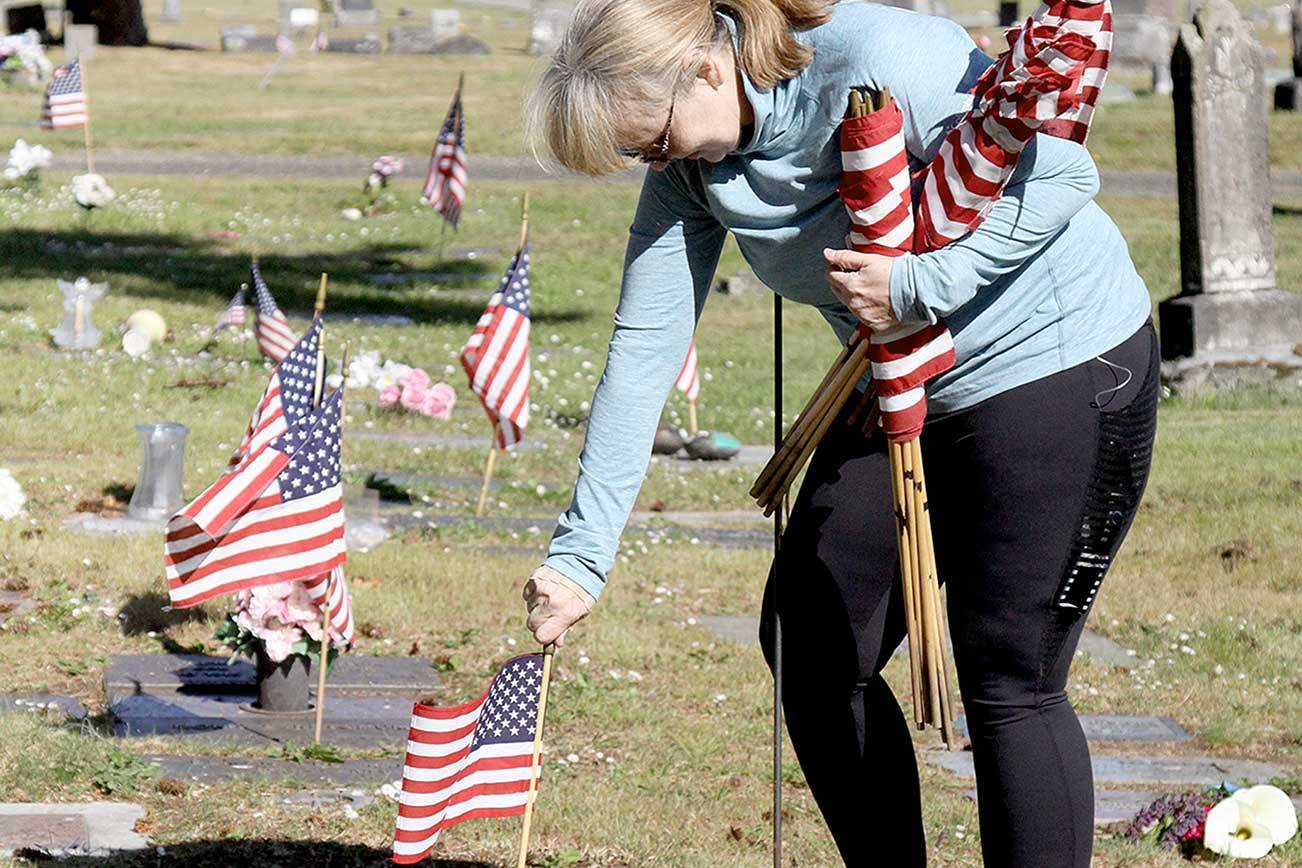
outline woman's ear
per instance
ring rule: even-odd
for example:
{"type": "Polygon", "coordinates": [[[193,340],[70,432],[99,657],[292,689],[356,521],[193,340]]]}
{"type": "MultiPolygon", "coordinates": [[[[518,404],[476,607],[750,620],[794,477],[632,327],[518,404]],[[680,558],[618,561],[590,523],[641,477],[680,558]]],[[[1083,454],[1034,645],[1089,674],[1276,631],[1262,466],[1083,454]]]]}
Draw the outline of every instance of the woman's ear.
{"type": "Polygon", "coordinates": [[[705,57],[698,69],[696,77],[711,87],[717,89],[725,83],[725,76],[720,59],[715,52],[710,52],[705,57]]]}

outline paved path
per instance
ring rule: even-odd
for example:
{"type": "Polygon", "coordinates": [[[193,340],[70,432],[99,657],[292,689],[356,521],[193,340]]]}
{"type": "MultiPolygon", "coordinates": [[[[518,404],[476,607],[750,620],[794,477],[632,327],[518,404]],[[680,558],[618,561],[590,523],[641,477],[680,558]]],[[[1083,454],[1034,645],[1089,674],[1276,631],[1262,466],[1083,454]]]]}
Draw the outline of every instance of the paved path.
{"type": "MultiPolygon", "coordinates": [[[[106,174],[179,175],[217,177],[231,176],[281,178],[361,178],[369,171],[371,159],[357,156],[264,155],[200,151],[137,150],[109,149],[96,151],[97,166],[106,174]]],[[[571,183],[637,183],[643,170],[633,170],[600,179],[593,179],[567,172],[547,172],[532,158],[470,155],[469,172],[475,179],[518,181],[556,180],[571,183]]],[[[1177,195],[1174,172],[1158,170],[1103,170],[1102,190],[1105,194],[1169,196],[1177,195]]],[[[1276,170],[1271,174],[1275,196],[1302,196],[1302,170],[1276,170]]],[[[53,168],[63,170],[77,170],[81,165],[78,155],[68,152],[54,157],[53,168]]],[[[422,166],[428,155],[408,154],[402,156],[408,166],[422,166]]]]}

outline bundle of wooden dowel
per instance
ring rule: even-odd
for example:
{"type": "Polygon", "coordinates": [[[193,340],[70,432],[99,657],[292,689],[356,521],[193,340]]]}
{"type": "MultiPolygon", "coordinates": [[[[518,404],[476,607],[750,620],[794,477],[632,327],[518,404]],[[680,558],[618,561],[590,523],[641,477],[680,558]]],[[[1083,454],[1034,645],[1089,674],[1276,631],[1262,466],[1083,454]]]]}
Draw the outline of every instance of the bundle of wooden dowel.
{"type": "MultiPolygon", "coordinates": [[[[949,663],[945,652],[947,625],[940,597],[919,438],[915,436],[903,440],[887,439],[908,642],[915,725],[922,729],[932,726],[939,728],[948,749],[959,748],[949,690],[949,663]]],[[[858,395],[856,388],[871,370],[869,332],[861,326],[835,361],[750,491],[767,515],[780,508],[786,493],[814,451],[853,398],[854,404],[841,423],[857,427],[868,437],[877,425],[878,409],[871,383],[858,395]]],[[[891,104],[889,92],[852,89],[846,119],[863,118],[891,104]]]]}

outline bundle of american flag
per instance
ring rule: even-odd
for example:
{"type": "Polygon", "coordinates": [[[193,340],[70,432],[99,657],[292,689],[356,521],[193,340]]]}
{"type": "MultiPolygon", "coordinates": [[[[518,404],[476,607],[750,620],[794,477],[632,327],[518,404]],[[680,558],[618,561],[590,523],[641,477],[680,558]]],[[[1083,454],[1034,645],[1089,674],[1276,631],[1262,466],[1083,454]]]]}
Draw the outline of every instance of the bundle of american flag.
{"type": "Polygon", "coordinates": [[[45,92],[42,104],[40,125],[44,129],[54,130],[87,125],[89,115],[88,102],[83,83],[80,60],[74,60],[67,64],[56,68],[45,92]]]}
{"type": "Polygon", "coordinates": [[[441,708],[417,703],[414,707],[404,765],[392,861],[401,865],[419,862],[433,849],[442,831],[467,819],[525,814],[541,772],[536,738],[545,706],[546,654],[528,654],[508,660],[479,699],[457,707],[441,708]]]}
{"type": "Polygon", "coordinates": [[[254,291],[255,306],[257,313],[256,338],[259,350],[268,359],[275,363],[281,362],[298,340],[289,327],[287,318],[276,304],[256,262],[250,265],[250,276],[254,291]]]}
{"type": "MultiPolygon", "coordinates": [[[[847,245],[858,251],[892,256],[935,249],[975,229],[1001,195],[1023,147],[1037,131],[1083,143],[1106,72],[1111,42],[1111,7],[1107,0],[1058,0],[1045,4],[1021,27],[1008,31],[1009,48],[976,83],[971,111],[946,136],[935,160],[912,180],[922,182],[915,219],[899,108],[887,97],[877,110],[847,119],[841,127],[843,175],[840,192],[852,219],[847,245]]],[[[952,339],[943,322],[898,326],[875,334],[862,326],[825,377],[750,493],[771,514],[865,373],[873,372],[873,386],[850,416],[853,423],[867,417],[865,428],[878,424],[878,401],[881,427],[889,438],[900,443],[917,436],[926,417],[925,382],[954,365],[952,339]]]]}
{"type": "Polygon", "coordinates": [[[455,229],[465,200],[467,174],[464,121],[461,86],[459,85],[434,147],[422,191],[421,201],[440,213],[455,229]]]}
{"type": "MultiPolygon", "coordinates": [[[[325,597],[324,576],[342,566],[346,558],[340,460],[342,388],[317,405],[315,401],[321,322],[319,318],[273,373],[242,441],[223,476],[169,520],[165,538],[165,565],[171,603],[176,608],[190,607],[234,591],[287,580],[306,580],[309,592],[318,600],[325,597]]],[[[332,622],[340,632],[351,631],[351,608],[341,570],[331,584],[330,603],[332,622]]]]}
{"type": "Polygon", "coordinates": [[[529,354],[530,308],[529,246],[522,243],[461,352],[461,363],[469,378],[471,388],[480,399],[495,429],[495,439],[498,449],[509,449],[522,439],[529,417],[529,400],[530,361],[529,354]]]}

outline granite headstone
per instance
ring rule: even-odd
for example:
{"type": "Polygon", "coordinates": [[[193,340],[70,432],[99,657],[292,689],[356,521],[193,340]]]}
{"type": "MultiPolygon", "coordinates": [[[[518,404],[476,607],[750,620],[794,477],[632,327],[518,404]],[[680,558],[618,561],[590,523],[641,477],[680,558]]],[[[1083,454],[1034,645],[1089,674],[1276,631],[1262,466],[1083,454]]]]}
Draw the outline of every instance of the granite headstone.
{"type": "Polygon", "coordinates": [[[1276,84],[1274,91],[1274,105],[1277,110],[1292,111],[1302,111],[1302,0],[1296,0],[1292,7],[1291,14],[1292,48],[1292,77],[1276,84]]]}
{"type": "Polygon", "coordinates": [[[389,29],[388,51],[393,54],[427,54],[432,53],[438,41],[433,30],[427,27],[419,26],[400,26],[389,29]]]}
{"type": "Polygon", "coordinates": [[[163,0],[160,21],[173,23],[181,21],[182,17],[182,0],[163,0]]]}
{"type": "Polygon", "coordinates": [[[461,30],[460,9],[436,8],[431,11],[431,29],[435,39],[450,39],[459,34],[461,30]]]}
{"type": "Polygon", "coordinates": [[[558,46],[568,25],[573,8],[571,4],[554,0],[534,0],[531,4],[530,32],[528,47],[529,53],[536,56],[552,54],[558,46]]]}
{"type": "Polygon", "coordinates": [[[95,55],[95,50],[98,40],[98,27],[93,24],[68,24],[65,29],[64,40],[65,58],[70,59],[78,58],[87,61],[95,55]]]}
{"type": "Polygon", "coordinates": [[[334,22],[337,27],[374,27],[378,21],[378,13],[372,0],[335,0],[334,13],[334,22]]]}
{"type": "Polygon", "coordinates": [[[1162,355],[1167,359],[1203,356],[1213,360],[1217,354],[1268,353],[1302,341],[1302,296],[1276,288],[1262,48],[1230,0],[1207,0],[1190,24],[1183,25],[1172,57],[1180,231],[1181,295],[1160,304],[1162,355]]]}

